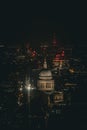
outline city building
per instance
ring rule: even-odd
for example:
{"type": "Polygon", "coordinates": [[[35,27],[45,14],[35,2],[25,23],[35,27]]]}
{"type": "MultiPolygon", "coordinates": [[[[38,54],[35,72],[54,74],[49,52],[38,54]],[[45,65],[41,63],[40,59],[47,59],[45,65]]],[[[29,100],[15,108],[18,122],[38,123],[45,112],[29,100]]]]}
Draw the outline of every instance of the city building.
{"type": "Polygon", "coordinates": [[[47,67],[47,63],[45,58],[43,66],[43,68],[40,72],[39,75],[39,79],[37,81],[37,86],[38,90],[46,92],[44,91],[53,91],[54,89],[55,83],[54,82],[54,78],[53,80],[51,69],[50,71],[47,67]]]}
{"type": "Polygon", "coordinates": [[[60,102],[63,102],[64,100],[64,95],[63,91],[55,91],[55,93],[53,93],[53,100],[54,104],[56,104],[60,102]]]}

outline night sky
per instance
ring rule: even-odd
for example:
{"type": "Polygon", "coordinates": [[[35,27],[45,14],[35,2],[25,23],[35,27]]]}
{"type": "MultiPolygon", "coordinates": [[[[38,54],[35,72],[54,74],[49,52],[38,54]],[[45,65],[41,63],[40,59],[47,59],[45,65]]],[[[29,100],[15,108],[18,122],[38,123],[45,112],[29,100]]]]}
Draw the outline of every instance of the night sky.
{"type": "Polygon", "coordinates": [[[86,43],[87,39],[87,28],[86,11],[85,3],[79,3],[65,2],[58,3],[60,2],[54,3],[56,2],[46,3],[36,3],[22,3],[24,2],[18,3],[10,3],[6,2],[8,3],[3,4],[0,14],[1,19],[0,20],[0,41],[5,41],[12,44],[16,44],[19,42],[21,43],[29,41],[31,44],[38,44],[43,41],[50,41],[52,37],[54,32],[56,33],[56,36],[59,41],[66,43],[70,43],[75,44],[83,42],[86,43]]]}

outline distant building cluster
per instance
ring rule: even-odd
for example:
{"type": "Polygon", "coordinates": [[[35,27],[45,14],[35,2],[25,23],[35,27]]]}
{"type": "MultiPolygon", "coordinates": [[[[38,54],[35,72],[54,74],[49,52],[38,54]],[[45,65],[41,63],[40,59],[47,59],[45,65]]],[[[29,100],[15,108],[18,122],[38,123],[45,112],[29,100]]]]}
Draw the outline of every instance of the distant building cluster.
{"type": "MultiPolygon", "coordinates": [[[[70,84],[67,79],[67,75],[69,76],[70,74],[70,77],[80,72],[83,67],[84,70],[84,65],[80,64],[80,60],[78,59],[73,58],[72,51],[73,53],[72,48],[68,48],[61,46],[58,45],[57,42],[55,35],[56,34],[54,34],[52,42],[50,44],[46,42],[42,43],[38,48],[33,48],[29,43],[15,46],[8,46],[1,43],[0,44],[0,60],[2,65],[5,64],[20,65],[19,69],[21,66],[26,64],[30,67],[32,72],[31,73],[30,78],[34,81],[33,86],[39,91],[41,91],[48,95],[48,103],[51,107],[54,103],[56,105],[57,103],[62,102],[64,103],[65,101],[64,95],[65,97],[65,91],[69,89],[66,88],[72,87],[77,85],[75,84],[73,84],[71,80],[70,84]]],[[[23,88],[22,88],[24,84],[22,84],[19,90],[20,92],[18,100],[18,103],[21,99],[22,96],[23,98],[22,92],[23,88]]],[[[24,75],[23,73],[19,74],[19,72],[17,72],[15,77],[16,81],[18,80],[17,77],[20,78],[20,74],[22,78],[23,81],[24,79],[24,75]]],[[[29,90],[32,88],[33,91],[33,88],[31,84],[27,83],[27,85],[28,90],[29,90]]],[[[23,71],[25,70],[21,70],[23,71]]],[[[25,81],[27,82],[27,80],[25,81]]]]}

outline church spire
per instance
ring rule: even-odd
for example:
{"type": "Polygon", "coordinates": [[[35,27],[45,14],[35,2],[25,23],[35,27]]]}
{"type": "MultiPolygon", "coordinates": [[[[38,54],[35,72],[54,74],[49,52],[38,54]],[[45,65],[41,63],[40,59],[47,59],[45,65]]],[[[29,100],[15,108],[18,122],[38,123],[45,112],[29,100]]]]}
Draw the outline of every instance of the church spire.
{"type": "Polygon", "coordinates": [[[43,68],[47,69],[47,62],[45,57],[44,61],[43,68]]]}

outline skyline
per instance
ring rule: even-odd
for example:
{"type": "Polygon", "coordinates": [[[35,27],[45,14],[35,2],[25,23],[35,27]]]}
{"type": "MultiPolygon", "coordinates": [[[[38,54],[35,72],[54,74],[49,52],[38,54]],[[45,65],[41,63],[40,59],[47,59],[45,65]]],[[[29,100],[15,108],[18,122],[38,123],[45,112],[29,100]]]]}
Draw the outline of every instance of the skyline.
{"type": "Polygon", "coordinates": [[[3,2],[3,6],[1,3],[0,20],[0,75],[0,129],[17,129],[21,130],[30,129],[38,129],[42,128],[47,129],[54,128],[63,129],[78,128],[87,128],[87,91],[87,61],[86,63],[87,55],[87,27],[86,10],[87,8],[85,3],[73,1],[56,1],[35,1],[26,3],[25,1],[14,1],[10,1],[3,2]]]}

